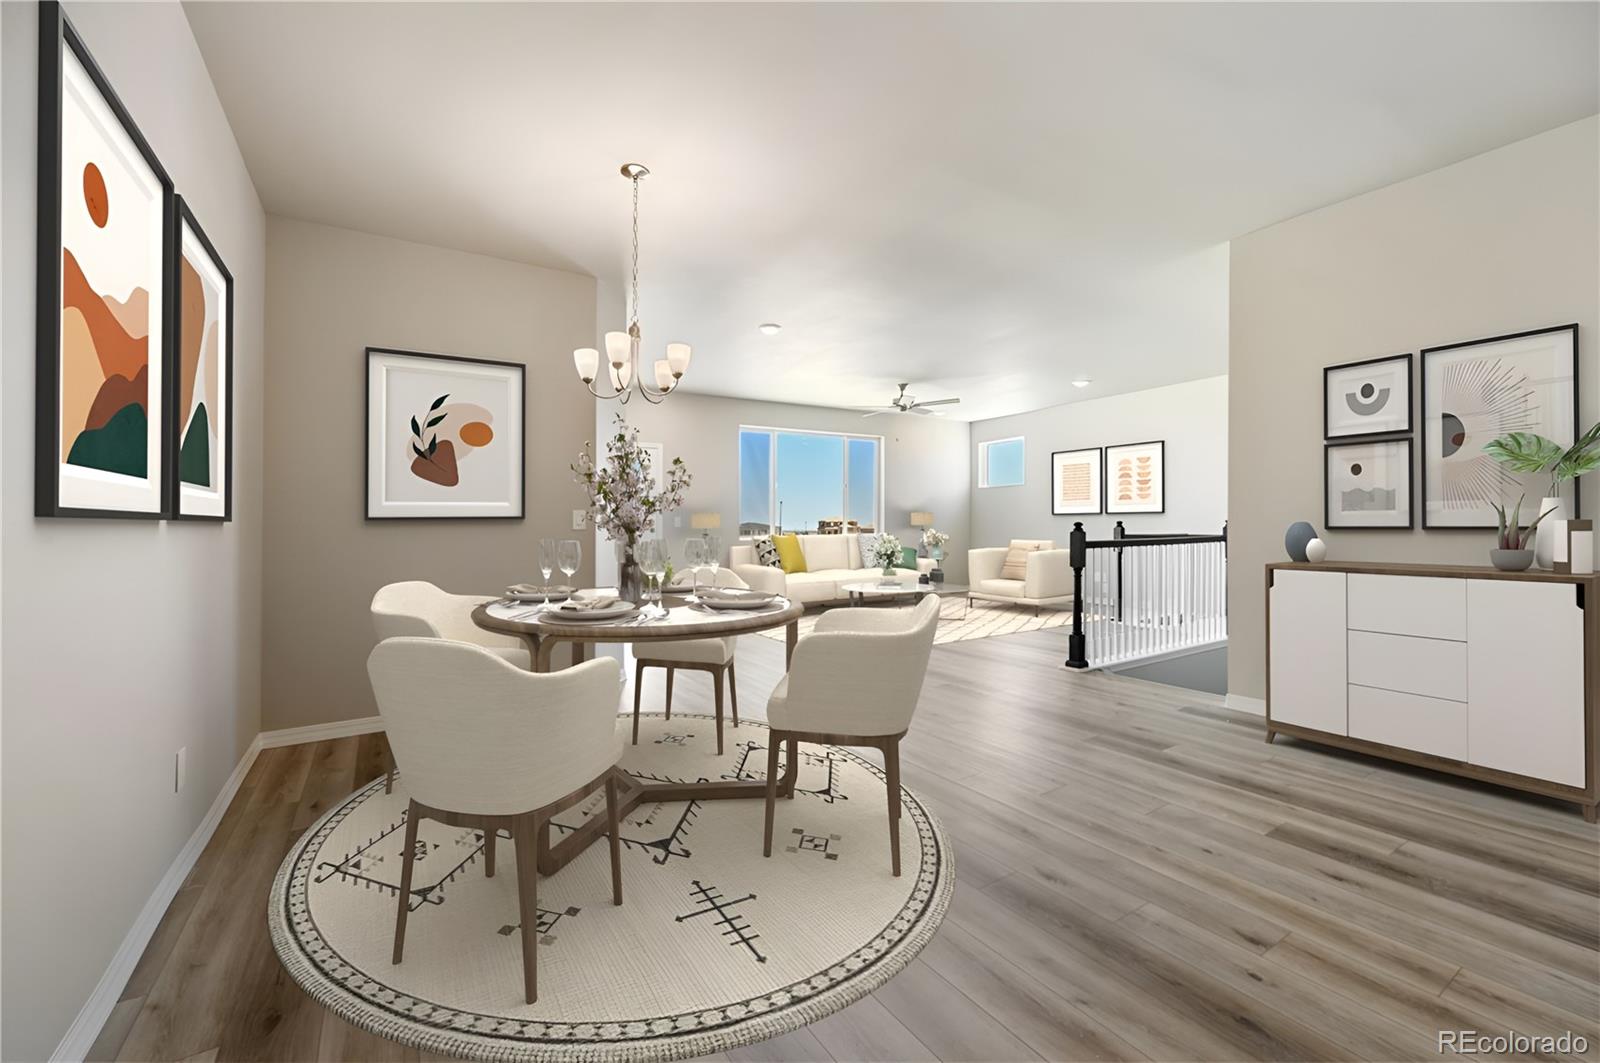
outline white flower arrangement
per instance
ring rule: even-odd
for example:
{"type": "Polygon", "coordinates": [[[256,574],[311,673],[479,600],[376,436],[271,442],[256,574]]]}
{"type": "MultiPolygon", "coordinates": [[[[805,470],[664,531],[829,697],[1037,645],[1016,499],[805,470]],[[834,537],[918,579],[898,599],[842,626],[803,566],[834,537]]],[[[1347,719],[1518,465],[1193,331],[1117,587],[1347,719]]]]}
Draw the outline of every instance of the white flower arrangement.
{"type": "Polygon", "coordinates": [[[616,417],[616,433],[606,442],[607,458],[603,464],[597,463],[592,444],[586,445],[576,464],[571,467],[577,481],[584,486],[589,498],[588,519],[617,543],[625,543],[630,554],[639,537],[650,531],[658,517],[680,506],[692,479],[681,458],[674,458],[666,471],[661,492],[653,491],[650,456],[639,444],[639,434],[619,413],[616,417]]]}
{"type": "Polygon", "coordinates": [[[930,526],[922,533],[921,540],[922,546],[930,550],[943,548],[950,540],[950,536],[930,526]]]}
{"type": "Polygon", "coordinates": [[[904,549],[899,539],[893,534],[886,533],[879,536],[873,547],[873,559],[879,568],[891,568],[901,560],[904,549]]]}

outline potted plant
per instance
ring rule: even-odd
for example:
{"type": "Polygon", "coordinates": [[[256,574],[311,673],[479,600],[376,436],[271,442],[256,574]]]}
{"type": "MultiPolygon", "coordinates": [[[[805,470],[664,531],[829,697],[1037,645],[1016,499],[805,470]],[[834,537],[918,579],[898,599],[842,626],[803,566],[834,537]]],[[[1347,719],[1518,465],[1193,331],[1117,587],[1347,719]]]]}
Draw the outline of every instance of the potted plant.
{"type": "Polygon", "coordinates": [[[1513,432],[1485,444],[1484,451],[1511,470],[1526,474],[1541,474],[1549,477],[1549,492],[1539,503],[1540,519],[1551,514],[1552,522],[1539,532],[1534,543],[1538,565],[1548,569],[1553,562],[1555,537],[1560,533],[1556,523],[1572,518],[1560,493],[1563,483],[1600,467],[1600,422],[1567,448],[1543,436],[1528,432],[1513,432]]]}
{"type": "Polygon", "coordinates": [[[572,471],[588,495],[587,519],[615,542],[618,555],[620,596],[627,601],[642,602],[643,574],[635,554],[640,538],[653,528],[656,518],[682,505],[684,493],[693,479],[680,458],[674,458],[666,472],[661,491],[654,491],[650,455],[639,444],[637,428],[630,428],[620,413],[615,418],[616,433],[607,440],[605,462],[597,462],[592,444],[587,443],[572,471]]]}
{"type": "Polygon", "coordinates": [[[1534,551],[1527,546],[1538,526],[1553,510],[1545,510],[1525,528],[1520,528],[1520,511],[1523,499],[1519,499],[1508,518],[1505,507],[1497,501],[1491,503],[1497,514],[1497,547],[1490,550],[1490,558],[1495,567],[1503,571],[1524,571],[1530,567],[1534,559],[1534,551]]]}
{"type": "Polygon", "coordinates": [[[893,534],[886,533],[879,536],[873,547],[873,560],[882,568],[882,576],[885,583],[897,582],[895,578],[895,565],[902,558],[904,549],[899,539],[893,534]]]}

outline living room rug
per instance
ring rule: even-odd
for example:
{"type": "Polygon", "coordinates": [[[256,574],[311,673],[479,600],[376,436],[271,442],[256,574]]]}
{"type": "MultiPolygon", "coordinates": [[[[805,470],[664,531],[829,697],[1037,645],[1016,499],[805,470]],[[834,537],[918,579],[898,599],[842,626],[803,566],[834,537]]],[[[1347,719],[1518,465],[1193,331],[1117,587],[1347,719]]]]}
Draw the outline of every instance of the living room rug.
{"type": "MultiPolygon", "coordinates": [[[[955,879],[950,843],[939,823],[911,791],[903,791],[902,878],[891,876],[884,772],[851,749],[803,744],[796,797],[778,802],[772,859],[762,858],[763,801],[746,799],[643,804],[623,820],[623,906],[611,905],[608,850],[603,838],[539,886],[538,1003],[524,1004],[514,850],[502,831],[493,879],[483,874],[481,832],[422,822],[403,964],[390,964],[408,798],[401,775],[388,796],[381,777],[335,806],[296,843],[277,874],[267,910],[273,943],[286,969],[314,1000],[366,1030],[427,1052],[496,1060],[669,1060],[714,1053],[789,1032],[860,999],[901,970],[932,936],[943,917],[955,879]]],[[[676,781],[764,778],[768,729],[752,720],[727,730],[724,756],[717,756],[710,716],[643,717],[639,745],[628,747],[621,764],[634,777],[676,781]]],[[[605,812],[602,793],[554,820],[559,833],[605,812]]]]}
{"type": "MultiPolygon", "coordinates": [[[[1040,609],[1036,616],[1034,608],[987,601],[974,601],[969,604],[956,597],[943,597],[941,601],[940,620],[935,637],[935,644],[986,638],[1071,625],[1072,617],[1071,609],[1040,609]]],[[[801,635],[811,632],[820,613],[812,612],[802,617],[799,622],[801,635]]],[[[755,634],[781,642],[785,637],[784,630],[780,628],[755,634]]],[[[895,606],[868,605],[860,608],[895,608],[895,606]]],[[[832,608],[851,608],[842,604],[832,608]]]]}

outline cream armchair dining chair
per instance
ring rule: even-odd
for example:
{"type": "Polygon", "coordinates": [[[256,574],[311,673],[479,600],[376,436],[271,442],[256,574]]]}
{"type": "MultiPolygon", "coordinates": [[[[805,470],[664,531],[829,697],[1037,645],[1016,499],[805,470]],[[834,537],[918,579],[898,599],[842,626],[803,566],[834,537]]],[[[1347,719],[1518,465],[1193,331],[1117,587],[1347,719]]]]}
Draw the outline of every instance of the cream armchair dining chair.
{"type": "Polygon", "coordinates": [[[920,695],[939,618],[939,597],[929,594],[911,610],[837,609],[820,615],[811,633],[798,640],[787,674],[768,700],[768,719],[771,732],[768,754],[763,855],[771,857],[778,779],[779,745],[787,744],[787,764],[783,788],[792,800],[799,765],[798,741],[880,748],[885,760],[892,872],[897,878],[901,872],[898,823],[900,816],[899,742],[908,729],[920,695]]]}
{"type": "MultiPolygon", "coordinates": [[[[518,638],[482,629],[471,620],[474,607],[494,596],[451,594],[426,581],[415,580],[393,583],[380,588],[369,607],[378,640],[401,636],[428,637],[470,643],[484,648],[524,670],[531,669],[531,658],[518,638]]],[[[384,781],[386,793],[392,792],[394,770],[392,760],[384,781]]]]}
{"type": "MultiPolygon", "coordinates": [[[[679,670],[708,671],[713,677],[716,727],[717,754],[723,753],[724,681],[730,694],[733,726],[739,726],[735,666],[735,635],[691,640],[634,643],[634,652],[636,659],[632,735],[632,743],[637,745],[638,739],[643,674],[647,667],[657,667],[666,669],[665,717],[670,720],[675,672],[679,670]]],[[[718,568],[714,582],[715,587],[747,589],[746,582],[730,570],[718,568]]]]}
{"type": "Polygon", "coordinates": [[[483,647],[428,637],[394,637],[383,640],[369,656],[368,671],[388,738],[410,792],[392,962],[401,963],[419,821],[424,818],[484,832],[486,874],[493,876],[493,843],[498,830],[509,829],[515,849],[526,1003],[536,1003],[538,847],[552,816],[605,787],[614,906],[622,904],[616,765],[624,748],[614,725],[620,666],[606,657],[546,675],[522,671],[483,647]]]}

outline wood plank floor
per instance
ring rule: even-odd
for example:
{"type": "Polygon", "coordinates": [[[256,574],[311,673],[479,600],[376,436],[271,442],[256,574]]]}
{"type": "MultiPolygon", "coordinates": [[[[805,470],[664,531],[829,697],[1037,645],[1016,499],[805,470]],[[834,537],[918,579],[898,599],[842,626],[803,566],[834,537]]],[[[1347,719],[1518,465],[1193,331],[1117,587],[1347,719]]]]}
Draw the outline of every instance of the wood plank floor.
{"type": "MultiPolygon", "coordinates": [[[[869,998],[799,1032],[727,1053],[738,1060],[1064,1059],[1416,1059],[1435,1056],[1439,1029],[1586,1035],[1588,1060],[1600,1057],[1600,834],[1571,808],[1281,739],[1266,746],[1259,719],[1225,711],[1215,696],[1061,668],[1065,636],[1042,632],[938,647],[904,753],[904,778],[943,819],[956,843],[957,889],[944,929],[908,969],[869,998]]],[[[90,1058],[152,1060],[402,1060],[418,1053],[356,1030],[309,1001],[283,972],[268,941],[263,900],[276,867],[300,833],[335,801],[382,771],[387,753],[381,734],[264,751],[142,958],[90,1058]]],[[[782,644],[752,637],[740,640],[738,667],[744,713],[757,716],[782,667],[782,644]]],[[[708,710],[708,677],[679,677],[675,708],[708,710]]],[[[660,701],[662,672],[647,677],[646,704],[660,701]]]]}

